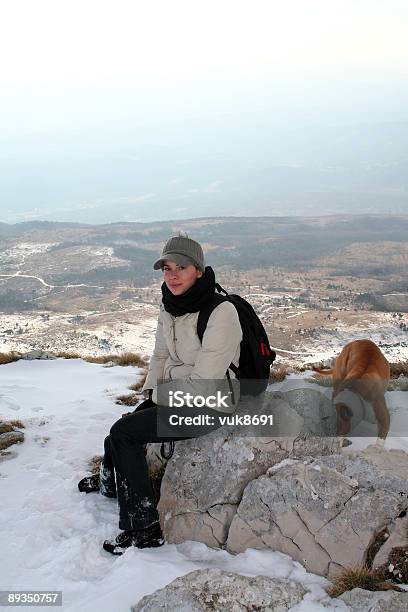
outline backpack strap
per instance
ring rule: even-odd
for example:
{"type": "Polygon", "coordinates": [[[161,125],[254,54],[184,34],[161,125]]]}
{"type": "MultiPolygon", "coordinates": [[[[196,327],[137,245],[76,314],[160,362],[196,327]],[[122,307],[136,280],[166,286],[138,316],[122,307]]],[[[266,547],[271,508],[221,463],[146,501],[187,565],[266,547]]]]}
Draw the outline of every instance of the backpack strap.
{"type": "MultiPolygon", "coordinates": [[[[210,316],[214,309],[220,304],[226,301],[230,301],[228,294],[217,282],[216,284],[216,288],[219,293],[215,293],[212,300],[201,310],[200,310],[197,323],[197,333],[201,343],[210,316]],[[221,295],[222,291],[225,295],[221,295]]],[[[226,374],[232,396],[233,403],[235,403],[234,394],[228,369],[226,374]]],[[[238,379],[239,370],[232,362],[229,367],[238,379]]]]}
{"type": "Polygon", "coordinates": [[[220,293],[224,293],[224,295],[228,297],[229,294],[228,293],[222,286],[217,283],[215,284],[216,290],[220,293]]]}
{"type": "Polygon", "coordinates": [[[170,439],[169,445],[169,449],[167,452],[165,446],[166,442],[162,442],[160,449],[160,453],[162,458],[166,460],[170,460],[174,453],[174,441],[170,439]]]}
{"type": "MultiPolygon", "coordinates": [[[[215,293],[212,300],[208,302],[204,308],[200,310],[197,322],[197,335],[202,343],[203,336],[206,329],[209,318],[215,308],[220,304],[226,301],[229,301],[227,297],[222,295],[219,293],[215,293]]],[[[217,283],[216,287],[219,287],[222,289],[217,283]]]]}

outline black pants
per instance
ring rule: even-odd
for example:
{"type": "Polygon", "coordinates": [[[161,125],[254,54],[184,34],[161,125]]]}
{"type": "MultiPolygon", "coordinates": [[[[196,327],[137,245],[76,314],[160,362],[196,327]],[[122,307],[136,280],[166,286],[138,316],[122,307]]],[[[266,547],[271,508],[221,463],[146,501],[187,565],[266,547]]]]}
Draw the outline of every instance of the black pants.
{"type": "Polygon", "coordinates": [[[119,508],[119,528],[123,530],[137,530],[145,528],[160,520],[156,506],[149,476],[149,472],[144,450],[144,444],[151,442],[167,442],[194,438],[209,433],[219,426],[203,426],[191,429],[192,435],[180,435],[180,428],[167,425],[166,430],[166,436],[159,436],[157,432],[157,405],[149,399],[139,405],[134,412],[123,417],[114,423],[110,430],[110,434],[105,438],[104,449],[104,457],[101,466],[101,493],[110,497],[117,497],[119,508]]]}

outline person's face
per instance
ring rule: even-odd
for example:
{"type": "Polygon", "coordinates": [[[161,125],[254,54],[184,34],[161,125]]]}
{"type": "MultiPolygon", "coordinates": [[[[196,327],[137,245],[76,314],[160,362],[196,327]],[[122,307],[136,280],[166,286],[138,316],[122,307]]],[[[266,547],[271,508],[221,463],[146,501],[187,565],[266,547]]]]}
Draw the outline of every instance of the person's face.
{"type": "Polygon", "coordinates": [[[169,290],[175,295],[181,295],[184,293],[196,282],[197,278],[202,277],[203,273],[202,271],[197,269],[194,265],[182,266],[178,265],[174,262],[166,260],[163,266],[163,270],[164,280],[169,290]]]}

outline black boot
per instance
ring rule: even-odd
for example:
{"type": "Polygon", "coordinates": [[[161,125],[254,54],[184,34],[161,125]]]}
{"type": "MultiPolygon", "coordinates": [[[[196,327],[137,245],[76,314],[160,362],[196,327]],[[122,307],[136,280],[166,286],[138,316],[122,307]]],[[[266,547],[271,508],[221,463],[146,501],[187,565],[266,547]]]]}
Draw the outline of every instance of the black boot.
{"type": "Polygon", "coordinates": [[[124,531],[118,534],[116,538],[110,540],[106,540],[103,544],[103,549],[115,555],[122,555],[131,545],[141,549],[143,548],[158,547],[162,546],[164,543],[164,537],[159,523],[154,523],[154,524],[145,529],[124,531]]]}
{"type": "Polygon", "coordinates": [[[100,482],[98,473],[84,478],[78,483],[78,488],[80,492],[84,492],[88,493],[93,492],[100,492],[100,482]]]}

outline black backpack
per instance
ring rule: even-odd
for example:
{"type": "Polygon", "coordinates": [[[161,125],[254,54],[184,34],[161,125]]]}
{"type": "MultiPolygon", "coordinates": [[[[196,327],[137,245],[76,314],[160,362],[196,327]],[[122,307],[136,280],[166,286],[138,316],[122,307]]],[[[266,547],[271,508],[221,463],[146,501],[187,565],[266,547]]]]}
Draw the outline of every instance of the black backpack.
{"type": "MultiPolygon", "coordinates": [[[[270,346],[266,332],[259,318],[250,304],[243,298],[235,294],[230,295],[217,283],[216,288],[219,293],[215,293],[213,298],[206,307],[200,310],[197,325],[197,333],[201,342],[210,316],[214,309],[221,303],[225,301],[231,302],[237,310],[243,334],[243,338],[240,347],[240,356],[238,369],[232,362],[229,367],[240,381],[240,394],[256,396],[262,393],[267,388],[271,366],[276,357],[276,353],[270,346]]],[[[166,452],[164,441],[161,445],[160,453],[164,459],[169,460],[174,452],[174,441],[169,441],[169,452],[166,452]]]]}
{"type": "Polygon", "coordinates": [[[270,368],[276,357],[276,353],[270,346],[267,334],[259,318],[250,304],[241,296],[234,294],[229,294],[217,283],[216,288],[219,293],[215,293],[212,301],[200,311],[197,323],[197,333],[201,342],[210,316],[214,309],[221,303],[227,301],[231,302],[237,310],[243,334],[243,338],[240,347],[240,356],[238,368],[232,362],[229,367],[241,382],[240,395],[248,395],[257,396],[267,388],[270,374],[270,368]]]}

